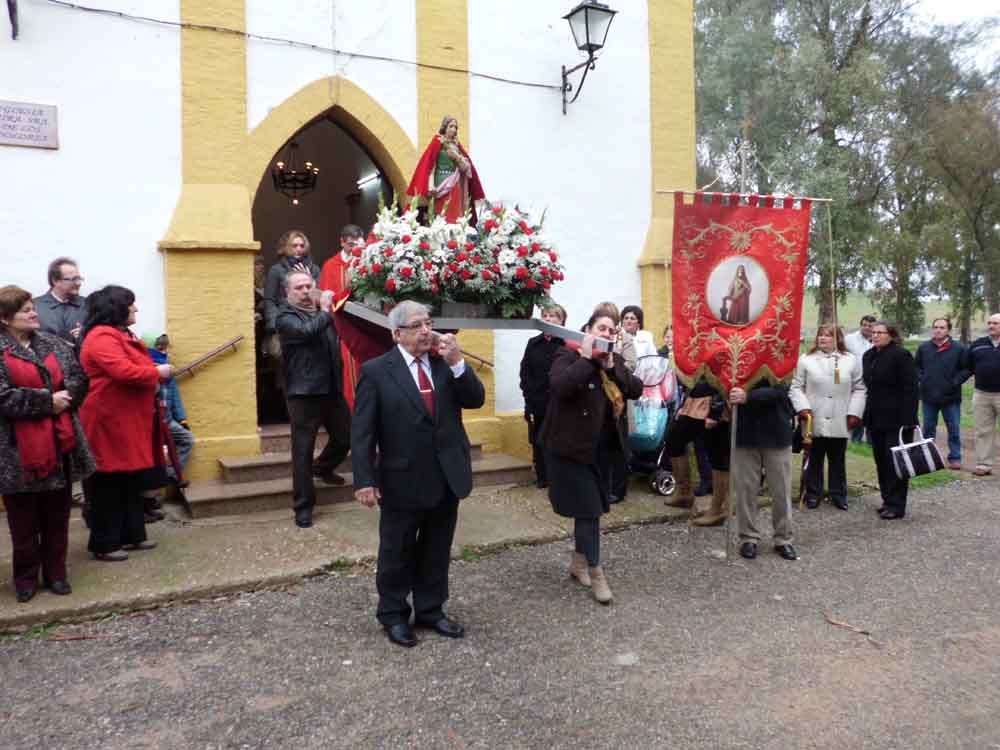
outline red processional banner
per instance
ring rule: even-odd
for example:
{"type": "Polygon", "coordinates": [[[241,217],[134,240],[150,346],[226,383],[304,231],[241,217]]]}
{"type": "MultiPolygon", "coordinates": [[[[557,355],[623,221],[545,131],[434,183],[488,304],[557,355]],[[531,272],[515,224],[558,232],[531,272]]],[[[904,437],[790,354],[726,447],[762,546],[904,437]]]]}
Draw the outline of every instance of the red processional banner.
{"type": "Polygon", "coordinates": [[[672,311],[676,367],[679,377],[689,385],[703,377],[725,394],[734,386],[748,388],[764,378],[774,383],[792,377],[799,353],[802,303],[810,223],[810,200],[793,198],[694,193],[692,203],[685,203],[685,193],[676,193],[672,265],[672,311]]]}

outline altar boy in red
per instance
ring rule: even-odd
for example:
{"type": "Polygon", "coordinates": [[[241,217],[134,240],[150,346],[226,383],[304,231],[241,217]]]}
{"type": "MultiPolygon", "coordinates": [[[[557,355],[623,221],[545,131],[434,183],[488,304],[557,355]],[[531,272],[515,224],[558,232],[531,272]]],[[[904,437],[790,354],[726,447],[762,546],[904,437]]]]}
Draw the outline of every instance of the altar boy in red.
{"type": "MultiPolygon", "coordinates": [[[[364,238],[362,231],[357,225],[349,224],[343,227],[340,236],[340,251],[323,264],[319,280],[319,289],[332,291],[338,294],[349,287],[349,275],[348,270],[354,249],[359,248],[364,238]]],[[[343,393],[349,407],[353,413],[355,388],[358,376],[359,363],[351,354],[342,338],[340,345],[343,365],[343,393]]]]}

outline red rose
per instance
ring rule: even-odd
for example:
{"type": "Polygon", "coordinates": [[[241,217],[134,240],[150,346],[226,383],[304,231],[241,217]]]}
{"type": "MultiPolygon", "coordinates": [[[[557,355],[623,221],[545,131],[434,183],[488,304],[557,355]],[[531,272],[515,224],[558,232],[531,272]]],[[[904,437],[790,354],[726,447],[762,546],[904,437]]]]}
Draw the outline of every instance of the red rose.
{"type": "Polygon", "coordinates": [[[503,207],[496,207],[492,208],[492,213],[497,216],[498,216],[502,215],[503,211],[503,207]]]}
{"type": "Polygon", "coordinates": [[[531,236],[535,233],[534,232],[531,228],[526,228],[525,227],[524,232],[527,236],[531,236]]]}
{"type": "Polygon", "coordinates": [[[458,242],[454,240],[452,240],[447,243],[447,247],[454,250],[458,248],[458,242]]]}
{"type": "Polygon", "coordinates": [[[530,278],[528,278],[525,282],[525,287],[528,289],[534,289],[537,285],[534,279],[530,278]]]}
{"type": "Polygon", "coordinates": [[[427,270],[431,270],[433,269],[433,265],[434,264],[429,261],[425,261],[423,264],[424,269],[427,270]]]}
{"type": "Polygon", "coordinates": [[[391,248],[386,248],[383,254],[387,257],[392,257],[394,253],[393,249],[391,248]]]}
{"type": "Polygon", "coordinates": [[[494,229],[499,225],[492,219],[488,219],[484,224],[484,227],[488,232],[494,229]]]}
{"type": "Polygon", "coordinates": [[[500,253],[501,252],[499,248],[494,248],[492,252],[492,253],[494,257],[498,257],[500,253]]]}
{"type": "Polygon", "coordinates": [[[541,249],[541,245],[536,242],[532,242],[531,247],[533,252],[537,252],[541,249]]]}
{"type": "Polygon", "coordinates": [[[400,270],[400,274],[405,278],[409,278],[412,276],[413,270],[411,267],[405,267],[400,270]]]}
{"type": "Polygon", "coordinates": [[[475,243],[470,242],[466,242],[464,247],[467,251],[471,251],[475,249],[475,243]]]}
{"type": "Polygon", "coordinates": [[[547,279],[546,279],[542,281],[542,284],[543,288],[548,289],[551,287],[551,282],[547,279]]]}
{"type": "Polygon", "coordinates": [[[467,260],[468,256],[467,254],[463,252],[458,252],[455,257],[457,261],[461,262],[467,260]]]}
{"type": "Polygon", "coordinates": [[[366,242],[366,246],[371,246],[369,245],[377,244],[380,240],[376,236],[372,235],[370,235],[366,242]]]}
{"type": "Polygon", "coordinates": [[[481,273],[482,278],[485,280],[489,280],[491,279],[491,275],[490,271],[484,269],[481,273]]]}
{"type": "Polygon", "coordinates": [[[543,267],[539,269],[540,274],[544,277],[549,275],[549,271],[547,267],[543,267]]]}
{"type": "Polygon", "coordinates": [[[529,228],[526,222],[527,221],[521,220],[518,225],[522,230],[526,232],[529,228]]]}
{"type": "Polygon", "coordinates": [[[390,278],[386,281],[385,286],[385,290],[390,293],[394,293],[396,290],[396,284],[394,280],[390,278]]]}
{"type": "Polygon", "coordinates": [[[549,256],[552,262],[557,262],[558,258],[557,254],[553,251],[549,251],[549,256]]]}
{"type": "Polygon", "coordinates": [[[425,242],[421,242],[419,245],[419,249],[423,251],[426,251],[430,249],[430,247],[429,243],[425,242]]]}
{"type": "Polygon", "coordinates": [[[402,238],[402,243],[407,244],[411,242],[412,238],[410,235],[404,235],[402,238]]]}
{"type": "Polygon", "coordinates": [[[351,253],[354,257],[358,257],[362,254],[361,248],[357,247],[354,247],[351,252],[351,253]]]}
{"type": "Polygon", "coordinates": [[[372,272],[376,274],[380,273],[380,272],[382,268],[381,264],[377,263],[373,263],[371,267],[372,272]]]}
{"type": "Polygon", "coordinates": [[[523,257],[528,257],[529,253],[528,247],[523,245],[518,247],[517,252],[518,256],[523,257]]]}
{"type": "Polygon", "coordinates": [[[482,260],[480,256],[476,255],[471,257],[471,261],[476,264],[478,264],[482,263],[482,260]]]}
{"type": "Polygon", "coordinates": [[[358,274],[362,275],[366,274],[368,270],[367,266],[361,266],[358,270],[358,274]]]}
{"type": "Polygon", "coordinates": [[[499,264],[494,263],[491,268],[495,273],[499,274],[501,273],[501,269],[499,265],[499,264]]]}
{"type": "Polygon", "coordinates": [[[456,273],[460,270],[458,264],[453,262],[449,264],[448,268],[452,271],[450,272],[456,273]]]}
{"type": "Polygon", "coordinates": [[[461,271],[461,277],[466,280],[471,278],[473,276],[472,272],[466,269],[466,270],[461,271]]]}
{"type": "Polygon", "coordinates": [[[516,268],[515,275],[517,279],[523,279],[527,277],[528,273],[527,269],[523,267],[516,268]]]}

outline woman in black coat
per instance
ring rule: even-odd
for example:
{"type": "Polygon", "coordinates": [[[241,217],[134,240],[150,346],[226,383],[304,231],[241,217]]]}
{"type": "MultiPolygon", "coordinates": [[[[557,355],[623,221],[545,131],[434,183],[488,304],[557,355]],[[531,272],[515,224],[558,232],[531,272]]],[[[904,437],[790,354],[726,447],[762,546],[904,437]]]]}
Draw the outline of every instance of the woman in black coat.
{"type": "MultiPolygon", "coordinates": [[[[525,402],[524,415],[529,431],[529,440],[533,448],[533,460],[538,488],[548,488],[548,480],[540,437],[541,428],[547,411],[549,399],[549,375],[555,355],[563,346],[563,340],[542,332],[528,341],[520,365],[520,387],[525,402]]],[[[542,309],[542,320],[560,326],[565,325],[566,312],[560,305],[552,305],[542,309]]]]}
{"type": "Polygon", "coordinates": [[[566,347],[557,353],[550,374],[550,402],[542,433],[550,486],[549,497],[554,511],[560,516],[575,518],[575,547],[569,574],[585,586],[590,586],[597,601],[603,604],[611,603],[612,594],[600,564],[600,516],[608,511],[610,478],[606,474],[611,465],[608,454],[613,451],[627,451],[627,443],[623,434],[621,417],[627,400],[638,398],[642,392],[642,382],[630,373],[621,356],[605,354],[594,348],[595,337],[614,342],[617,325],[607,313],[595,312],[584,328],[585,337],[578,352],[566,347]]]}
{"type": "Polygon", "coordinates": [[[872,329],[872,348],[863,355],[863,379],[867,389],[867,398],[863,421],[871,436],[883,504],[879,509],[880,517],[885,520],[902,519],[905,515],[909,479],[899,479],[894,469],[890,449],[898,444],[901,427],[910,430],[917,425],[918,381],[915,363],[912,356],[902,345],[898,327],[880,320],[872,329]]]}

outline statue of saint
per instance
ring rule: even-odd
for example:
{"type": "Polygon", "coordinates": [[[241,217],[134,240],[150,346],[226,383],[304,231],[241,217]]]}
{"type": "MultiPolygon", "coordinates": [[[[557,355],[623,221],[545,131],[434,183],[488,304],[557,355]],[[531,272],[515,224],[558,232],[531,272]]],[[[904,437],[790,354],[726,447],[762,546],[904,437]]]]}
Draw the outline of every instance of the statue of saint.
{"type": "Polygon", "coordinates": [[[475,168],[468,154],[458,139],[459,124],[456,118],[447,115],[443,120],[438,132],[432,139],[418,163],[406,192],[410,197],[426,199],[428,210],[428,221],[432,221],[436,213],[444,212],[448,222],[455,223],[471,208],[472,214],[472,225],[476,223],[475,201],[484,199],[485,195],[475,168]]]}

